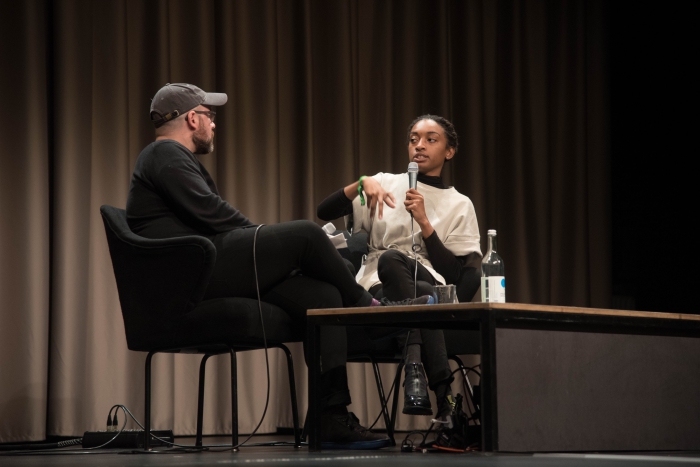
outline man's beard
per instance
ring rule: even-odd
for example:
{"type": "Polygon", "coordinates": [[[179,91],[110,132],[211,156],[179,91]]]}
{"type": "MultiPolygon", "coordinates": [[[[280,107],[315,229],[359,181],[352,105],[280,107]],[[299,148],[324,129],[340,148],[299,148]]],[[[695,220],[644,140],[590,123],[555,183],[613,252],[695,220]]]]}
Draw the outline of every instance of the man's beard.
{"type": "Polygon", "coordinates": [[[192,137],[192,141],[195,147],[194,154],[200,155],[209,154],[214,151],[214,142],[213,144],[214,136],[214,132],[212,131],[211,138],[207,139],[203,138],[199,136],[199,132],[195,132],[192,137]]]}

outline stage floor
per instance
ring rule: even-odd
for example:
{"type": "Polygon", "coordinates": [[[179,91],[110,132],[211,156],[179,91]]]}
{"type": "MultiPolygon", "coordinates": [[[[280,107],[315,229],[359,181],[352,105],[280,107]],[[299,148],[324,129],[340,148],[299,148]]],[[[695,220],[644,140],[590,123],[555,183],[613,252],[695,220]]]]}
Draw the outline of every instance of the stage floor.
{"type": "MultiPolygon", "coordinates": [[[[574,467],[643,465],[647,467],[676,466],[680,464],[700,465],[700,452],[591,453],[571,454],[544,453],[538,454],[485,454],[477,452],[469,453],[402,453],[398,447],[369,451],[329,451],[318,453],[309,453],[306,447],[297,450],[290,446],[252,446],[243,448],[238,452],[219,452],[140,454],[130,454],[124,450],[104,450],[94,451],[90,454],[69,454],[67,448],[50,455],[33,455],[13,457],[0,456],[0,467],[21,466],[31,467],[38,466],[112,467],[133,466],[196,466],[217,467],[243,464],[293,466],[389,466],[404,467],[433,466],[438,464],[442,467],[457,466],[505,466],[509,467],[550,466],[574,467]]],[[[256,444],[277,441],[292,442],[292,436],[265,435],[254,437],[251,441],[256,444]]],[[[205,444],[225,444],[230,438],[210,438],[205,438],[205,444]]],[[[194,438],[176,438],[177,444],[194,444],[194,438]]],[[[397,441],[404,439],[402,434],[398,433],[397,441]]]]}

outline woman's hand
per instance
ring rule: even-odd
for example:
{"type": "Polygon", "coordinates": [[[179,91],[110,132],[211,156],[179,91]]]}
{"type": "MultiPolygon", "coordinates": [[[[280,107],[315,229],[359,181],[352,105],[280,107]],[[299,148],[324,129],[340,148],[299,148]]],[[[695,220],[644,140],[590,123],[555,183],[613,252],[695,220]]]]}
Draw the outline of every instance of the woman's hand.
{"type": "Polygon", "coordinates": [[[406,199],[404,203],[406,210],[413,215],[413,218],[421,228],[424,239],[431,235],[434,230],[426,214],[423,195],[415,189],[409,189],[406,193],[406,199]]]}
{"type": "Polygon", "coordinates": [[[370,209],[370,218],[373,218],[378,207],[378,218],[382,220],[383,214],[383,207],[385,203],[391,208],[395,208],[395,204],[396,202],[394,196],[389,192],[385,191],[383,187],[373,177],[365,177],[362,182],[363,190],[366,196],[367,205],[370,209]]]}

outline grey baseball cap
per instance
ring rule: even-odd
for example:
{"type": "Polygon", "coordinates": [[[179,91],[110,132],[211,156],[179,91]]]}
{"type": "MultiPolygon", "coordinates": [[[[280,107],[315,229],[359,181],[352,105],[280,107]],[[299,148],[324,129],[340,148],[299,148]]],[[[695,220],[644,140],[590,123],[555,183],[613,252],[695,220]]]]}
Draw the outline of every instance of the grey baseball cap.
{"type": "Polygon", "coordinates": [[[156,128],[160,127],[165,123],[193,109],[199,105],[218,106],[224,105],[227,101],[227,95],[224,93],[208,93],[194,85],[185,83],[166,83],[156,94],[152,100],[150,111],[150,117],[156,128]]]}

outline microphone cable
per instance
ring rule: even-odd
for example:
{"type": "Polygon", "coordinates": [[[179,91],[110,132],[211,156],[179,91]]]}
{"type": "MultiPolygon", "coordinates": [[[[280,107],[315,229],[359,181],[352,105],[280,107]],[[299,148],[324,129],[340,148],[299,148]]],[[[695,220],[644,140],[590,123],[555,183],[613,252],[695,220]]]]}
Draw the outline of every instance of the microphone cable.
{"type": "Polygon", "coordinates": [[[260,223],[255,229],[253,243],[253,253],[254,271],[258,306],[262,332],[266,366],[267,387],[265,405],[261,418],[254,430],[249,435],[245,440],[237,445],[221,451],[236,450],[247,442],[256,434],[265,418],[269,405],[271,387],[270,374],[270,367],[268,353],[268,348],[266,336],[260,291],[257,264],[257,241],[259,230],[265,225],[260,223]]]}
{"type": "MultiPolygon", "coordinates": [[[[422,250],[421,246],[416,244],[414,229],[414,218],[413,214],[410,210],[409,212],[411,219],[410,226],[411,224],[411,231],[412,249],[415,263],[414,268],[414,294],[413,298],[417,299],[417,280],[418,258],[417,254],[422,250]]],[[[419,168],[417,162],[410,162],[408,166],[409,186],[409,190],[413,189],[417,190],[417,177],[419,172],[419,168]]]]}
{"type": "Polygon", "coordinates": [[[250,435],[243,443],[239,443],[239,446],[250,440],[260,427],[264,419],[269,406],[270,388],[271,384],[270,379],[270,374],[268,352],[268,348],[262,308],[262,303],[260,293],[258,273],[256,252],[258,232],[265,224],[261,224],[256,227],[254,235],[253,250],[254,270],[258,305],[262,331],[266,365],[267,387],[266,401],[264,411],[259,423],[250,435]]]}
{"type": "MultiPolygon", "coordinates": [[[[260,224],[255,229],[253,241],[253,258],[257,300],[263,338],[263,346],[265,354],[267,386],[265,405],[261,418],[257,425],[243,442],[241,442],[234,446],[228,445],[205,445],[197,447],[193,446],[184,446],[165,441],[165,443],[178,447],[193,448],[193,453],[197,450],[206,450],[212,452],[224,452],[232,450],[234,451],[241,447],[244,447],[249,440],[256,434],[265,418],[269,405],[269,401],[271,389],[269,356],[268,355],[268,349],[260,291],[257,264],[257,243],[258,233],[265,224],[260,224]],[[210,448],[225,448],[213,450],[210,448]]],[[[164,453],[173,451],[168,450],[166,451],[159,451],[164,453]]]]}
{"type": "MultiPolygon", "coordinates": [[[[260,224],[255,228],[253,243],[253,258],[257,300],[263,338],[263,346],[265,354],[267,386],[265,405],[261,418],[257,425],[243,442],[241,442],[234,446],[224,445],[212,445],[199,447],[214,452],[236,451],[239,447],[243,447],[257,432],[262,424],[266,415],[268,409],[271,389],[269,356],[268,355],[268,348],[262,308],[262,302],[260,293],[257,263],[257,240],[259,231],[266,224],[260,224]],[[220,447],[225,449],[212,450],[209,448],[218,448],[220,447]]],[[[163,452],[170,452],[168,451],[160,451],[163,452]]]]}
{"type": "MultiPolygon", "coordinates": [[[[177,447],[188,448],[195,452],[205,450],[212,452],[224,452],[232,450],[235,451],[242,447],[257,433],[263,422],[268,409],[271,389],[270,372],[270,368],[266,335],[259,284],[257,264],[257,240],[260,229],[266,224],[260,224],[255,229],[253,241],[253,254],[254,270],[257,300],[263,338],[263,346],[265,354],[267,386],[265,405],[262,415],[257,425],[243,442],[241,442],[234,446],[230,445],[214,445],[192,446],[185,446],[161,440],[168,444],[177,447]],[[210,448],[226,448],[213,450],[210,448]]],[[[170,449],[165,451],[158,451],[163,453],[172,452],[170,449]]]]}
{"type": "MultiPolygon", "coordinates": [[[[203,451],[216,452],[236,451],[239,447],[244,447],[249,440],[255,435],[261,426],[268,410],[271,387],[268,349],[260,291],[257,264],[257,240],[259,231],[266,224],[260,224],[255,229],[253,241],[253,254],[254,270],[257,300],[263,338],[263,346],[265,354],[267,386],[265,405],[262,415],[257,425],[243,442],[241,442],[234,446],[230,445],[214,445],[192,446],[181,445],[163,440],[160,440],[175,447],[187,448],[192,450],[191,452],[203,451]],[[210,448],[225,448],[223,449],[212,449],[210,448]]],[[[168,453],[174,451],[170,450],[163,451],[151,451],[153,452],[168,453]]]]}
{"type": "Polygon", "coordinates": [[[412,249],[414,257],[414,299],[418,298],[417,297],[417,278],[418,260],[417,253],[422,250],[421,246],[416,244],[414,230],[414,220],[412,212],[411,214],[411,227],[412,249]]]}

